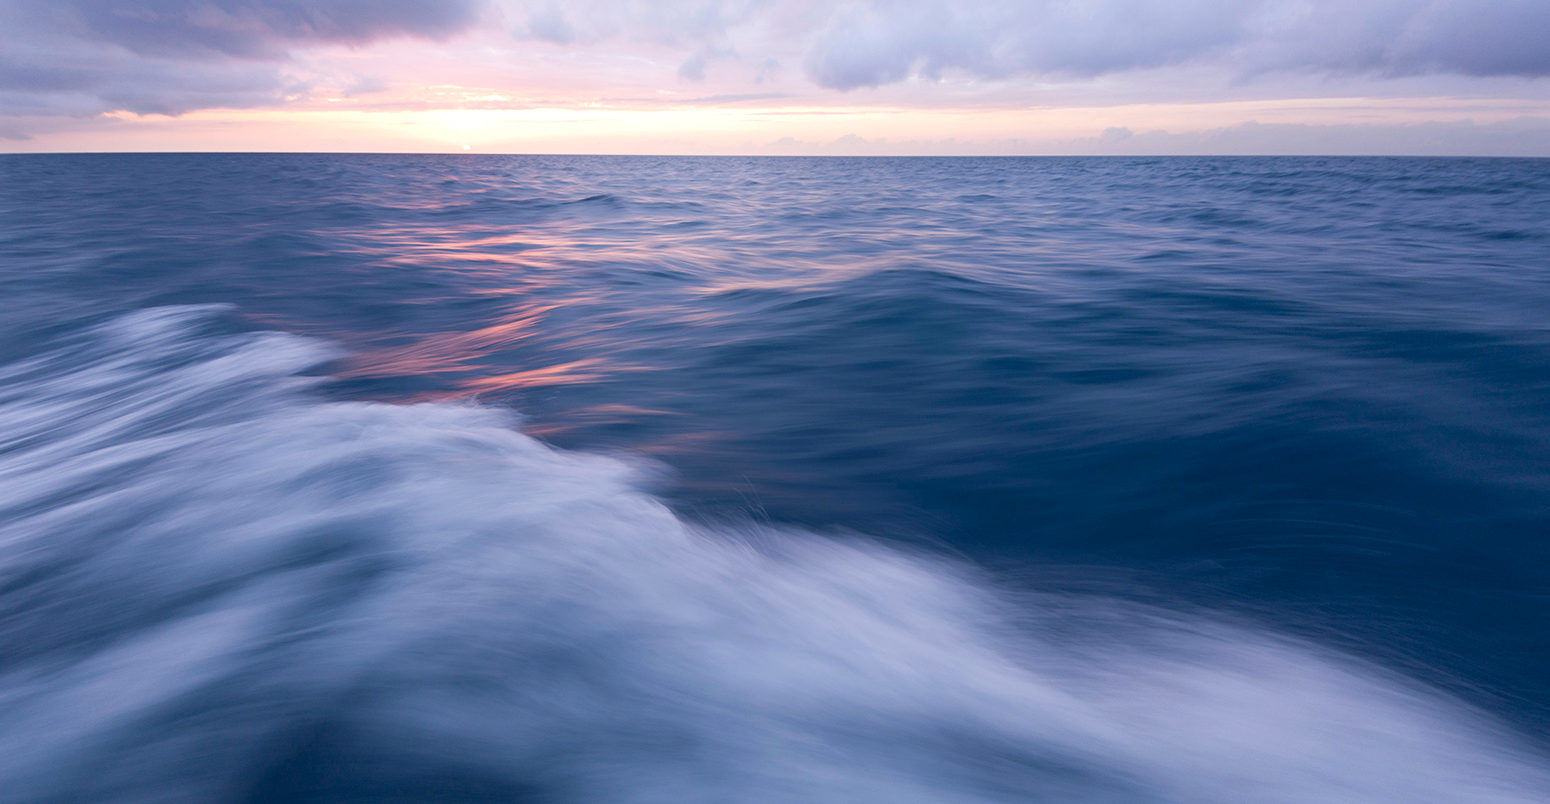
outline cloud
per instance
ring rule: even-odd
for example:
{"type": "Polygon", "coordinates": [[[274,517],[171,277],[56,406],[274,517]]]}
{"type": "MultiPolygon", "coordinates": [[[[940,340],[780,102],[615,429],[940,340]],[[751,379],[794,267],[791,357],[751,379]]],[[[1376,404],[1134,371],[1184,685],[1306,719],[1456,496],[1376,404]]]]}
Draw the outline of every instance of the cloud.
{"type": "Polygon", "coordinates": [[[1534,77],[1550,75],[1550,48],[1545,47],[1545,32],[1550,30],[1550,2],[1539,0],[1432,0],[1428,2],[1398,2],[1394,0],[1360,0],[1344,3],[1322,0],[1278,12],[1273,4],[1258,16],[1245,38],[1252,51],[1242,55],[1247,64],[1268,69],[1314,69],[1335,72],[1367,72],[1390,76],[1447,73],[1475,76],[1515,76],[1534,77]]]}
{"type": "Polygon", "coordinates": [[[842,90],[881,86],[907,80],[1048,78],[1071,80],[1185,64],[1206,64],[1229,81],[1279,72],[1388,77],[1445,73],[1470,76],[1550,76],[1550,47],[1542,46],[1543,32],[1550,29],[1550,0],[1076,0],[845,0],[841,2],[730,0],[508,0],[518,37],[577,48],[628,41],[683,53],[679,77],[704,81],[709,52],[726,54],[721,60],[747,64],[757,80],[771,78],[767,63],[802,63],[808,78],[820,87],[842,90]]]}
{"type": "Polygon", "coordinates": [[[386,91],[389,87],[389,83],[380,77],[374,76],[358,76],[344,88],[342,93],[345,98],[352,98],[386,91]]]}
{"type": "Polygon", "coordinates": [[[679,53],[677,76],[682,80],[697,82],[707,80],[709,67],[718,62],[743,65],[754,84],[773,78],[787,49],[799,53],[827,17],[829,3],[816,0],[636,0],[507,0],[505,9],[517,22],[512,32],[516,39],[579,48],[607,45],[612,52],[622,44],[638,53],[679,53]]]}
{"type": "Polygon", "coordinates": [[[706,67],[713,56],[706,51],[702,50],[694,54],[680,65],[678,72],[681,79],[699,82],[704,80],[706,67]]]}
{"type": "MultiPolygon", "coordinates": [[[[0,115],[92,115],[115,111],[173,115],[204,108],[240,108],[279,104],[305,93],[306,84],[291,73],[288,59],[290,47],[333,44],[361,45],[393,37],[445,38],[476,23],[483,0],[442,0],[424,3],[407,0],[7,0],[0,0],[0,115]]],[[[372,90],[370,82],[353,85],[354,95],[372,90]]]]}
{"type": "Polygon", "coordinates": [[[527,16],[526,23],[515,32],[518,38],[531,38],[558,44],[569,44],[576,41],[577,31],[567,19],[562,9],[557,4],[551,3],[532,10],[527,16]]]}
{"type": "Polygon", "coordinates": [[[531,2],[517,0],[510,4],[511,11],[520,21],[513,33],[520,39],[535,39],[558,44],[593,43],[614,39],[648,43],[681,49],[697,49],[721,42],[730,28],[759,19],[771,4],[744,0],[574,0],[562,3],[546,0],[531,2]]]}
{"type": "Polygon", "coordinates": [[[1192,132],[1151,131],[1138,134],[1122,128],[1111,128],[1094,138],[1044,145],[1047,152],[1081,154],[1137,155],[1402,155],[1427,156],[1543,156],[1550,137],[1550,118],[1527,116],[1481,125],[1470,120],[1397,124],[1265,124],[1252,121],[1233,126],[1192,132]]]}
{"type": "Polygon", "coordinates": [[[781,73],[783,66],[779,60],[772,57],[763,60],[760,64],[754,79],[754,83],[761,84],[772,80],[781,73]]]}
{"type": "Polygon", "coordinates": [[[749,150],[780,155],[877,156],[1076,155],[1147,156],[1178,155],[1356,155],[1543,157],[1550,138],[1550,118],[1526,116],[1488,124],[1463,121],[1398,124],[1265,124],[1256,122],[1196,131],[1135,131],[1121,127],[1110,127],[1096,136],[1076,139],[1029,137],[997,139],[907,139],[867,138],[850,133],[832,140],[802,140],[788,135],[749,150]]]}
{"type": "Polygon", "coordinates": [[[884,85],[915,77],[935,80],[953,72],[985,80],[1021,76],[1087,77],[1195,61],[1218,62],[1224,72],[1245,76],[1279,70],[1390,75],[1450,73],[1478,76],[1550,76],[1550,48],[1544,45],[1544,32],[1550,29],[1550,1],[1504,0],[1486,3],[1463,0],[1307,0],[1298,4],[1265,0],[1099,0],[1037,3],[1003,0],[960,3],[947,0],[872,0],[847,4],[817,36],[806,58],[807,73],[820,86],[843,90],[884,85]]]}
{"type": "Polygon", "coordinates": [[[386,38],[406,36],[443,39],[475,24],[481,3],[476,0],[242,0],[15,0],[10,5],[21,10],[20,16],[34,24],[85,39],[116,45],[142,55],[169,57],[225,56],[266,59],[283,58],[288,45],[330,43],[360,45],[386,38]]]}
{"type": "Polygon", "coordinates": [[[1550,26],[1549,0],[842,0],[0,0],[0,116],[93,115],[118,111],[175,115],[198,109],[285,105],[313,96],[350,99],[387,88],[411,104],[419,86],[438,84],[438,98],[459,98],[464,85],[494,95],[513,87],[562,84],[578,96],[677,95],[670,87],[694,84],[708,98],[777,93],[813,107],[853,103],[832,93],[896,85],[869,98],[879,106],[939,108],[1125,104],[1307,97],[1505,97],[1544,99],[1550,84],[1517,81],[1550,75],[1550,49],[1541,42],[1550,26]],[[461,53],[393,47],[390,57],[339,52],[393,39],[443,40],[466,32],[477,46],[461,53]]]}
{"type": "Polygon", "coordinates": [[[87,116],[120,110],[143,114],[176,115],[202,107],[242,108],[280,103],[297,84],[294,79],[271,65],[236,62],[206,64],[195,70],[173,61],[140,58],[121,51],[64,44],[12,48],[0,56],[0,113],[8,116],[35,115],[87,116]]]}
{"type": "Polygon", "coordinates": [[[1021,74],[1091,75],[1168,64],[1221,49],[1237,40],[1246,13],[1244,4],[1185,0],[1150,2],[1031,3],[988,0],[973,4],[919,0],[899,3],[873,2],[849,6],[819,35],[807,57],[807,72],[821,86],[844,90],[891,83],[916,75],[935,80],[950,70],[995,79],[1021,74]]]}

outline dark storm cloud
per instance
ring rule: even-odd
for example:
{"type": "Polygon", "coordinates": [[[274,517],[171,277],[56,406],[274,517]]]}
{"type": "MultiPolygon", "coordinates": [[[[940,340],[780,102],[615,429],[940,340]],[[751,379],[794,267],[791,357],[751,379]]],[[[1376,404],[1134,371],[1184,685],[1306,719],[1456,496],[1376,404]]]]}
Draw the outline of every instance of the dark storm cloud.
{"type": "Polygon", "coordinates": [[[1387,75],[1453,73],[1475,76],[1550,76],[1550,49],[1544,42],[1550,27],[1550,0],[1497,0],[1491,3],[1462,0],[1314,0],[1304,3],[1188,0],[1092,0],[1088,2],[1014,2],[987,0],[972,4],[937,0],[875,0],[844,6],[819,33],[807,55],[808,74],[820,85],[841,90],[894,83],[913,76],[936,79],[952,71],[990,80],[1019,75],[1081,77],[1188,62],[1210,62],[1236,77],[1279,70],[1387,75]]]}
{"type": "Polygon", "coordinates": [[[288,45],[304,43],[362,44],[378,39],[400,36],[444,38],[471,26],[477,19],[479,0],[46,0],[40,2],[14,1],[8,4],[21,10],[20,18],[61,33],[117,45],[139,54],[170,57],[227,56],[246,58],[282,58],[288,45]]]}

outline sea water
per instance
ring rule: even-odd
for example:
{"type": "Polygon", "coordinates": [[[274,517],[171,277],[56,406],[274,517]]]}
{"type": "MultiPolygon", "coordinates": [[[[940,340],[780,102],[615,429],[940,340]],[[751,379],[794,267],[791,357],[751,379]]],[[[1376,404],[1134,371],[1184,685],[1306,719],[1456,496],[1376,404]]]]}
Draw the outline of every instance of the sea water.
{"type": "Polygon", "coordinates": [[[847,159],[204,154],[0,156],[0,794],[6,801],[1375,801],[1542,801],[1550,781],[1550,232],[1550,160],[1378,159],[847,159]]]}

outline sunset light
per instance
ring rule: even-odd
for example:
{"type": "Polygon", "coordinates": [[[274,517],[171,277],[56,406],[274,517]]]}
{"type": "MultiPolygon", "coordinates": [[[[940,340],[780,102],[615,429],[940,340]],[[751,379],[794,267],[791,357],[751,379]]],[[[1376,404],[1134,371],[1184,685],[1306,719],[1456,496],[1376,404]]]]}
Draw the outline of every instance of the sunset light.
{"type": "Polygon", "coordinates": [[[415,11],[392,4],[347,25],[233,10],[202,16],[151,10],[166,29],[136,27],[128,10],[90,3],[0,4],[0,30],[13,76],[41,76],[0,92],[0,149],[18,151],[91,150],[226,150],[570,153],[883,154],[1201,153],[1546,153],[1550,139],[1550,94],[1526,32],[1542,30],[1547,6],[1526,2],[1495,4],[1485,18],[1444,3],[1408,16],[1378,3],[1199,4],[1153,20],[1167,4],[1140,4],[1137,15],[1009,2],[970,7],[925,1],[878,18],[886,4],[799,2],[777,4],[458,1],[415,11]],[[1447,33],[1458,26],[1493,26],[1476,51],[1458,51],[1447,33]],[[1324,44],[1334,29],[1364,56],[1342,57],[1324,44]],[[1079,54],[1063,38],[1096,43],[1079,54]],[[196,47],[171,36],[205,37],[196,47]]]}
{"type": "Polygon", "coordinates": [[[1550,763],[1550,0],[0,0],[0,804],[1547,804],[1550,763]]]}

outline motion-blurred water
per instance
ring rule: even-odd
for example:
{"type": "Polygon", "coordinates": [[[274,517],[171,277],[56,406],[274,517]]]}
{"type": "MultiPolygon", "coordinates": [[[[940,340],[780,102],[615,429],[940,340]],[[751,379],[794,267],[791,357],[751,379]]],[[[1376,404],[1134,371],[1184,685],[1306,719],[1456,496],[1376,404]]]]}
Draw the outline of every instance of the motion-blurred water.
{"type": "Polygon", "coordinates": [[[1550,160],[1330,159],[809,159],[227,155],[0,156],[0,797],[8,801],[150,800],[895,801],[1540,801],[1550,784],[1550,303],[1550,160]]]}

